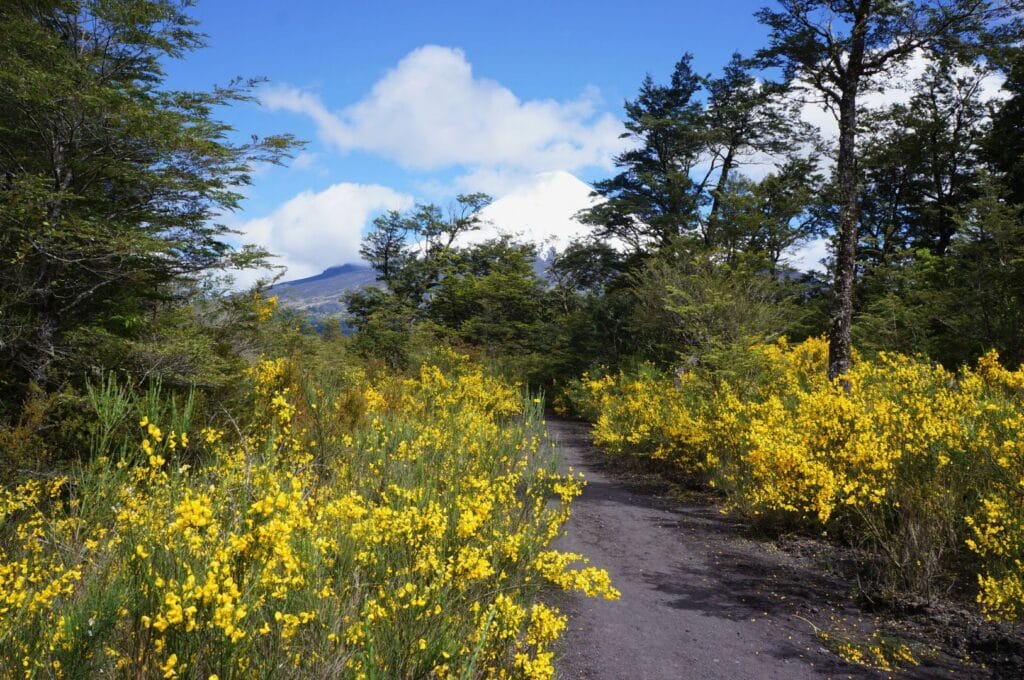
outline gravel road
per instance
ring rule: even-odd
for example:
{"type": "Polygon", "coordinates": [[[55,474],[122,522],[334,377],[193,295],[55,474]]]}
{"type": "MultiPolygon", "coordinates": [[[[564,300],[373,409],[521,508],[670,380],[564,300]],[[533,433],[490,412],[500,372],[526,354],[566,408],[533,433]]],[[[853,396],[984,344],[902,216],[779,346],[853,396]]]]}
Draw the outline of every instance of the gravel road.
{"type": "MultiPolygon", "coordinates": [[[[772,549],[770,544],[745,538],[743,527],[705,501],[683,502],[660,498],[657,482],[613,470],[606,457],[589,443],[588,425],[554,419],[548,422],[549,433],[562,452],[563,465],[585,473],[588,487],[574,505],[572,517],[556,548],[586,554],[594,565],[606,568],[623,597],[612,603],[566,593],[551,596],[570,620],[556,666],[559,676],[565,680],[580,678],[641,680],[728,679],[878,678],[890,676],[842,662],[816,639],[812,624],[827,629],[830,622],[841,621],[850,626],[867,625],[849,598],[849,586],[813,567],[813,561],[772,549]]],[[[964,677],[952,669],[929,665],[913,669],[916,677],[964,677]]]]}

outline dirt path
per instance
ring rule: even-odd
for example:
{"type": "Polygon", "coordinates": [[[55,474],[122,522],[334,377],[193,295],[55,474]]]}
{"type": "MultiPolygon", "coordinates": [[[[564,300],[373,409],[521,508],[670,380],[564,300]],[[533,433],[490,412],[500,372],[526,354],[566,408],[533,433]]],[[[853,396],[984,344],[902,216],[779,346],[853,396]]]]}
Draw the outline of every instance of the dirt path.
{"type": "MultiPolygon", "coordinates": [[[[565,535],[556,546],[562,550],[585,553],[595,565],[607,568],[623,597],[615,603],[559,594],[557,604],[571,619],[556,670],[564,680],[580,678],[641,680],[726,678],[733,679],[872,678],[889,676],[842,662],[815,638],[810,622],[826,628],[831,620],[857,626],[860,613],[847,599],[848,586],[812,567],[811,560],[795,557],[743,536],[742,527],[706,503],[672,502],[659,497],[657,485],[617,473],[608,467],[607,458],[590,444],[587,425],[553,419],[548,426],[551,437],[562,449],[563,465],[585,473],[588,485],[576,504],[565,535]]],[[[915,677],[965,677],[962,670],[931,664],[914,669],[915,677]]]]}

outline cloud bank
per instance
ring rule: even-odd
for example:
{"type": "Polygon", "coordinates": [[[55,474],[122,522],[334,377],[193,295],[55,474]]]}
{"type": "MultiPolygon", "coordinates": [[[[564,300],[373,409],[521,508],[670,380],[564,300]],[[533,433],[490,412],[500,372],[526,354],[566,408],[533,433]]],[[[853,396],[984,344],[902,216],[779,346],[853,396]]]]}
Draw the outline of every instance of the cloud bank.
{"type": "MultiPolygon", "coordinates": [[[[304,191],[278,207],[268,215],[247,221],[235,227],[241,232],[245,241],[261,244],[279,256],[277,262],[288,268],[285,278],[289,280],[314,275],[331,266],[359,260],[358,253],[364,227],[372,217],[386,210],[402,210],[413,206],[413,198],[385,186],[369,184],[339,183],[319,192],[304,191]]],[[[251,281],[240,281],[243,285],[251,281]]]]}
{"type": "Polygon", "coordinates": [[[475,76],[462,50],[430,45],[413,50],[392,69],[359,101],[337,112],[331,111],[316,94],[290,86],[266,89],[260,98],[268,108],[302,114],[313,120],[323,141],[341,151],[361,151],[383,156],[409,169],[428,170],[457,166],[472,168],[508,168],[529,172],[578,169],[589,166],[609,167],[611,157],[623,149],[622,123],[610,114],[596,115],[597,93],[590,89],[572,101],[522,100],[498,82],[475,76]]]}

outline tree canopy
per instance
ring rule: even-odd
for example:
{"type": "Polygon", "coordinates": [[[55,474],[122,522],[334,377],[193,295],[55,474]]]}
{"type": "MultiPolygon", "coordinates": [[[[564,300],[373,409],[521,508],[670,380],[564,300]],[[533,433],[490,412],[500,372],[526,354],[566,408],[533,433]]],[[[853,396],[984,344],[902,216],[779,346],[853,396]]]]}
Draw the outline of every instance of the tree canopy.
{"type": "Polygon", "coordinates": [[[0,146],[0,300],[0,390],[17,392],[30,380],[45,386],[61,381],[60,368],[71,356],[110,336],[130,336],[152,320],[153,309],[182,298],[204,273],[262,263],[263,250],[230,246],[231,231],[218,221],[218,216],[237,207],[254,162],[280,162],[296,144],[289,134],[235,143],[232,128],[212,117],[215,108],[249,99],[253,81],[235,81],[206,92],[176,91],[164,87],[164,64],[203,46],[203,38],[185,11],[189,3],[170,0],[33,0],[5,3],[0,14],[0,146]]]}

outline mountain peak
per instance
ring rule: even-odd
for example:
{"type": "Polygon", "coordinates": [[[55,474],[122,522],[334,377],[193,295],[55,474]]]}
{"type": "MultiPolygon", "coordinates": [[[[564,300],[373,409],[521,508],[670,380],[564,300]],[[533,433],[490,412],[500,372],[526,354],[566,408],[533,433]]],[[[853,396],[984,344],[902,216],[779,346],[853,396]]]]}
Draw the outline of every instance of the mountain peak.
{"type": "Polygon", "coordinates": [[[270,292],[279,296],[283,304],[291,307],[319,313],[333,314],[342,311],[341,297],[347,292],[371,286],[377,285],[376,272],[363,263],[348,263],[331,267],[314,276],[280,283],[272,287],[270,292]]]}
{"type": "Polygon", "coordinates": [[[362,275],[371,271],[369,267],[362,263],[346,263],[346,264],[329,267],[319,274],[309,277],[282,282],[274,286],[275,289],[286,287],[299,286],[342,276],[351,275],[362,275]]]}
{"type": "Polygon", "coordinates": [[[551,171],[538,174],[495,201],[481,212],[481,217],[491,224],[471,235],[471,241],[480,241],[501,234],[508,234],[543,245],[552,245],[559,249],[564,248],[572,240],[589,232],[589,228],[574,219],[577,213],[596,204],[598,200],[591,197],[591,187],[567,171],[551,171]]]}

